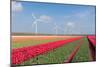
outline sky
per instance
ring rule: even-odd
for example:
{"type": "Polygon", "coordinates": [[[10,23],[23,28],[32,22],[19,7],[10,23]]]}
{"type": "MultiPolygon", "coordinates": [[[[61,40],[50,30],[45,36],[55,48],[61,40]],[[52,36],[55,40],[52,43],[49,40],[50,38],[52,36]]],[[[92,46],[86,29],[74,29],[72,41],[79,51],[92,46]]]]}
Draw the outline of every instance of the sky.
{"type": "Polygon", "coordinates": [[[53,34],[95,34],[95,6],[82,5],[66,4],[62,4],[46,3],[32,2],[12,1],[12,32],[17,32],[32,33],[36,33],[53,34]]]}

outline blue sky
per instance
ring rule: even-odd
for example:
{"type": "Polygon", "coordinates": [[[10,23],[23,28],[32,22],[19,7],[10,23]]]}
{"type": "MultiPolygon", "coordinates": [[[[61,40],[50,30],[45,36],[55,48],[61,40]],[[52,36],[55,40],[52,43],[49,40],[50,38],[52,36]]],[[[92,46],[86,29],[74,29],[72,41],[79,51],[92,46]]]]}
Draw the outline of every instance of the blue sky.
{"type": "Polygon", "coordinates": [[[18,2],[13,1],[12,4],[12,32],[23,32],[32,33],[36,32],[36,24],[34,23],[37,23],[37,32],[39,33],[56,34],[56,33],[59,34],[95,34],[95,6],[78,5],[66,4],[67,5],[63,4],[55,4],[43,3],[27,2],[20,2],[16,1],[18,2]]]}

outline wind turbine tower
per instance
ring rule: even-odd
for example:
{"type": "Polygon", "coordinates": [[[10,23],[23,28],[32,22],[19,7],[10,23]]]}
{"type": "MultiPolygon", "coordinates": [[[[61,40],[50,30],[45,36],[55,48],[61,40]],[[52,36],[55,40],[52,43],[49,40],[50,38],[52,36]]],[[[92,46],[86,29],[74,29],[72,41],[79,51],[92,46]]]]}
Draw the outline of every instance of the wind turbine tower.
{"type": "Polygon", "coordinates": [[[54,29],[56,36],[58,33],[59,28],[57,24],[55,22],[54,26],[55,25],[54,29]]]}

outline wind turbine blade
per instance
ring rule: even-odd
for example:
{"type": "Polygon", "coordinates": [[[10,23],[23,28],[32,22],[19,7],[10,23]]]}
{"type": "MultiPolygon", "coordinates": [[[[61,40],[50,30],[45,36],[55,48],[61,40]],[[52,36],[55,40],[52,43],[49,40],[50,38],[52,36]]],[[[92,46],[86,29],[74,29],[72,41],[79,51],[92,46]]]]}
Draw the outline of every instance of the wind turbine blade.
{"type": "Polygon", "coordinates": [[[35,20],[32,24],[32,28],[35,24],[36,25],[37,22],[35,20]]]}
{"type": "Polygon", "coordinates": [[[34,13],[32,13],[32,17],[35,19],[36,19],[36,15],[35,17],[34,13]]]}

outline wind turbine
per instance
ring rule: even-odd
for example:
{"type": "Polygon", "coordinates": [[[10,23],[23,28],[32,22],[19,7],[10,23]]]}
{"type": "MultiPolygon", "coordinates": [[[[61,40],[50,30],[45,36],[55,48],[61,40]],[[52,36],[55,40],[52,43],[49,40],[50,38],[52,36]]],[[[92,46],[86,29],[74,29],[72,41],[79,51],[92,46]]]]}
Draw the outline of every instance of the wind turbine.
{"type": "Polygon", "coordinates": [[[34,21],[32,25],[32,26],[35,25],[35,32],[37,35],[37,26],[38,18],[36,18],[36,17],[32,12],[32,16],[34,20],[34,21]]]}
{"type": "Polygon", "coordinates": [[[74,25],[72,22],[69,22],[65,24],[65,35],[67,33],[71,33],[72,31],[72,29],[74,25]]]}
{"type": "Polygon", "coordinates": [[[58,34],[58,30],[63,31],[64,33],[64,29],[59,26],[55,23],[54,22],[55,27],[54,25],[55,34],[57,35],[58,34]]]}
{"type": "Polygon", "coordinates": [[[59,28],[57,24],[55,23],[54,22],[55,27],[54,28],[56,36],[58,34],[58,30],[59,28]]]}
{"type": "Polygon", "coordinates": [[[37,35],[38,31],[38,22],[40,22],[49,23],[46,21],[49,21],[49,17],[45,15],[42,15],[37,18],[33,13],[32,14],[34,21],[32,25],[32,26],[35,25],[35,32],[37,35]]]}

